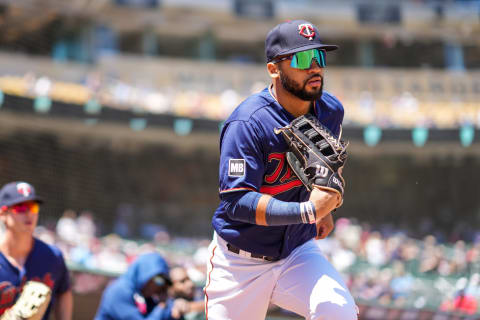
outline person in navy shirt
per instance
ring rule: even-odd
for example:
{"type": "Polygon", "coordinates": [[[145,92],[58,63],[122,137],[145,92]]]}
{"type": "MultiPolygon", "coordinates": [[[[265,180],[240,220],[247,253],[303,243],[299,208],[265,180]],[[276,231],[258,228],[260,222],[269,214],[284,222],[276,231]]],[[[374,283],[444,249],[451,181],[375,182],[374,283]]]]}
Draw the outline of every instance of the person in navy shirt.
{"type": "Polygon", "coordinates": [[[30,280],[42,282],[52,290],[52,297],[49,305],[42,319],[49,319],[49,314],[53,306],[56,320],[72,320],[73,296],[71,290],[68,270],[64,261],[63,256],[59,249],[32,236],[37,225],[40,206],[42,199],[38,197],[33,186],[26,182],[17,181],[4,185],[0,191],[0,219],[6,229],[0,241],[0,315],[12,307],[21,292],[25,282],[30,280]]]}
{"type": "Polygon", "coordinates": [[[210,255],[207,265],[207,281],[205,286],[206,316],[208,320],[244,319],[255,320],[265,319],[268,308],[271,303],[309,319],[335,319],[350,320],[357,319],[357,309],[355,302],[341,276],[325,258],[314,239],[324,239],[334,228],[332,213],[342,202],[340,194],[316,188],[309,193],[288,165],[284,156],[289,147],[276,129],[284,127],[297,117],[310,113],[335,134],[341,136],[344,111],[342,104],[335,96],[323,90],[326,64],[326,52],[335,50],[338,46],[325,44],[320,40],[318,28],[308,21],[295,20],[279,24],[268,33],[265,44],[267,63],[266,67],[272,83],[261,92],[251,95],[236,108],[224,123],[220,137],[219,191],[220,203],[213,216],[214,237],[209,247],[210,255]]]}
{"type": "Polygon", "coordinates": [[[140,255],[131,265],[126,272],[107,287],[104,292],[94,320],[133,320],[148,319],[163,320],[184,319],[183,315],[190,312],[190,305],[188,301],[184,299],[172,299],[168,297],[168,290],[172,283],[169,274],[169,268],[162,256],[155,252],[140,255]]]}

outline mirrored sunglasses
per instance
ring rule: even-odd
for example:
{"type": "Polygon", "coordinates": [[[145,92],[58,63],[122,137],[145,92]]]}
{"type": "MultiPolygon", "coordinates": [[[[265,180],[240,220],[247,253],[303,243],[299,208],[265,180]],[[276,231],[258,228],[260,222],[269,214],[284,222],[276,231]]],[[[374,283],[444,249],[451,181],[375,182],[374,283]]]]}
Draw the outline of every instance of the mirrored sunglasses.
{"type": "Polygon", "coordinates": [[[9,210],[15,214],[22,214],[27,213],[38,214],[39,212],[39,202],[30,201],[29,202],[25,202],[13,205],[7,208],[11,209],[9,210]]]}
{"type": "Polygon", "coordinates": [[[290,67],[298,69],[305,70],[310,68],[313,62],[313,59],[316,59],[318,65],[322,68],[326,67],[326,54],[324,50],[316,49],[311,49],[309,50],[301,51],[285,57],[273,60],[272,63],[277,63],[281,61],[291,59],[290,67]]]}

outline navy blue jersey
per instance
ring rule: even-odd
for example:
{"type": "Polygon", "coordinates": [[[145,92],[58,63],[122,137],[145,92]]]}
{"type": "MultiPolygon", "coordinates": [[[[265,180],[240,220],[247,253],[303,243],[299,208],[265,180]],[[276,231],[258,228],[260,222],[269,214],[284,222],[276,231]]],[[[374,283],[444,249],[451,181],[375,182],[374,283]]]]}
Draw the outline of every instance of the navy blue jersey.
{"type": "Polygon", "coordinates": [[[13,306],[26,281],[32,280],[41,282],[49,286],[52,291],[52,299],[43,319],[47,319],[52,305],[56,297],[70,289],[69,273],[64,261],[62,254],[58,248],[47,244],[40,240],[34,238],[34,245],[26,260],[23,271],[11,264],[5,256],[0,252],[0,314],[3,314],[5,310],[13,306]]]}
{"type": "MultiPolygon", "coordinates": [[[[287,164],[285,157],[288,147],[281,134],[276,134],[273,129],[284,127],[295,118],[277,102],[267,88],[262,91],[249,97],[238,106],[226,121],[222,130],[220,140],[219,192],[221,201],[212,219],[212,224],[217,233],[228,242],[243,250],[277,258],[285,258],[293,249],[316,236],[315,224],[297,224],[282,226],[263,226],[237,221],[229,209],[238,198],[239,194],[253,191],[270,195],[279,200],[291,202],[302,202],[308,200],[309,193],[287,164]]],[[[344,112],[343,107],[339,100],[331,94],[324,92],[320,100],[314,102],[313,114],[335,134],[340,135],[344,112]]]]}

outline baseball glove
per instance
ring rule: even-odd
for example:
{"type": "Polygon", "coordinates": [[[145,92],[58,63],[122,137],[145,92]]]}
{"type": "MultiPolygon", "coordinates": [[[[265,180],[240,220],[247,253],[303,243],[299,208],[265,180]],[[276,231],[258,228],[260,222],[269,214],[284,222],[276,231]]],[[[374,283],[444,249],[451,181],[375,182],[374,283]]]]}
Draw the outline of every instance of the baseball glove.
{"type": "Polygon", "coordinates": [[[46,285],[37,281],[27,281],[24,286],[20,295],[15,304],[2,315],[1,320],[22,320],[26,319],[31,320],[41,320],[45,313],[51,298],[51,289],[46,285]]]}
{"type": "Polygon", "coordinates": [[[290,150],[286,155],[287,160],[291,168],[310,192],[315,187],[332,191],[339,193],[343,200],[345,182],[342,176],[342,170],[347,158],[346,150],[348,143],[335,136],[328,128],[323,125],[311,114],[306,114],[295,119],[287,126],[276,130],[276,133],[281,133],[288,145],[290,150]]]}

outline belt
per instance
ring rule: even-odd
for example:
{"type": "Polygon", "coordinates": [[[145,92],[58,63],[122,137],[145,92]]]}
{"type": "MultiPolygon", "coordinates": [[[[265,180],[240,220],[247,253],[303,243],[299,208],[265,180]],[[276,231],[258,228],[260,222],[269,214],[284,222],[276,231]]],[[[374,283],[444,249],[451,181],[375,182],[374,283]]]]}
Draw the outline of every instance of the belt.
{"type": "Polygon", "coordinates": [[[248,252],[240,249],[234,246],[229,243],[226,244],[226,245],[229,251],[230,251],[237,254],[246,256],[254,258],[261,259],[272,262],[275,261],[279,260],[275,258],[270,256],[266,256],[258,254],[248,252]]]}

